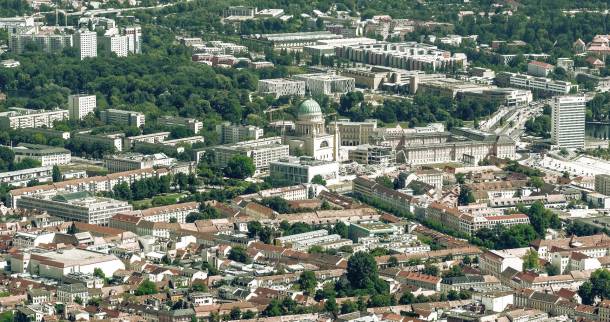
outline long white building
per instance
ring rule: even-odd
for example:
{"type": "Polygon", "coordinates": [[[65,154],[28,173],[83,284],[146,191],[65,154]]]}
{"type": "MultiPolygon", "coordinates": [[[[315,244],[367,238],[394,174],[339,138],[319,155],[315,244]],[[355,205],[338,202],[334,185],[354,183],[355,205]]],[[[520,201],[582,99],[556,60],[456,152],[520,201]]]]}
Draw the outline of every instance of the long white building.
{"type": "Polygon", "coordinates": [[[7,129],[36,128],[43,127],[52,128],[55,121],[61,121],[68,118],[68,110],[57,109],[51,110],[37,110],[13,107],[10,107],[9,111],[0,113],[0,128],[7,129]]]}
{"type": "Polygon", "coordinates": [[[551,139],[554,144],[561,148],[584,148],[585,144],[585,96],[561,96],[559,97],[554,97],[551,103],[552,110],[551,121],[551,139]]]}
{"type": "Polygon", "coordinates": [[[128,202],[116,200],[109,198],[97,197],[92,195],[88,192],[76,192],[72,193],[67,193],[57,194],[53,196],[44,194],[36,195],[24,196],[17,201],[17,208],[45,211],[49,214],[66,220],[83,222],[98,225],[108,225],[109,219],[114,215],[120,212],[132,211],[132,207],[128,202]]]}

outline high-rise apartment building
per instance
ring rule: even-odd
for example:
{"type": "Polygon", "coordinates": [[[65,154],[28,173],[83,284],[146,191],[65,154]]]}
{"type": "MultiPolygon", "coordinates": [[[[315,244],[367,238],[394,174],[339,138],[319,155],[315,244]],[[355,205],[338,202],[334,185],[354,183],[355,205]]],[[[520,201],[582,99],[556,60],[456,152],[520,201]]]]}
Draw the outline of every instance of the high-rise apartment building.
{"type": "Polygon", "coordinates": [[[124,33],[126,37],[127,35],[128,41],[128,52],[136,54],[141,54],[142,50],[141,51],[142,43],[142,31],[140,26],[131,26],[133,27],[128,27],[124,29],[124,33]]]}
{"type": "Polygon", "coordinates": [[[103,38],[103,47],[106,51],[114,53],[119,57],[126,57],[129,52],[129,37],[125,35],[124,36],[120,35],[105,35],[103,38]]]}
{"type": "Polygon", "coordinates": [[[582,96],[559,96],[553,98],[551,105],[552,109],[551,122],[551,138],[553,143],[561,148],[584,148],[585,144],[585,98],[582,96]]]}
{"type": "Polygon", "coordinates": [[[610,175],[604,174],[597,174],[599,175],[595,175],[595,191],[604,195],[610,195],[610,175]]]}
{"type": "Polygon", "coordinates": [[[68,106],[70,119],[75,120],[79,120],[83,119],[87,114],[93,113],[96,107],[96,95],[91,95],[79,94],[77,95],[70,95],[68,98],[68,106]]]}
{"type": "Polygon", "coordinates": [[[81,60],[91,57],[97,57],[97,35],[95,32],[87,31],[80,31],[74,34],[74,45],[79,51],[80,56],[81,60]]]}

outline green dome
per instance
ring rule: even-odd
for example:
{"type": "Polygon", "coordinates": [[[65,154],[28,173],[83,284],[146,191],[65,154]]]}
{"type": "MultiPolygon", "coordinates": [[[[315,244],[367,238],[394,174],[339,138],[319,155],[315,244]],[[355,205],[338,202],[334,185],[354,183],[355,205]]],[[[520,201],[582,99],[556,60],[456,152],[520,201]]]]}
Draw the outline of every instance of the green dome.
{"type": "Polygon", "coordinates": [[[311,99],[307,99],[300,104],[298,110],[298,115],[300,116],[321,115],[322,113],[320,106],[315,100],[311,99]]]}

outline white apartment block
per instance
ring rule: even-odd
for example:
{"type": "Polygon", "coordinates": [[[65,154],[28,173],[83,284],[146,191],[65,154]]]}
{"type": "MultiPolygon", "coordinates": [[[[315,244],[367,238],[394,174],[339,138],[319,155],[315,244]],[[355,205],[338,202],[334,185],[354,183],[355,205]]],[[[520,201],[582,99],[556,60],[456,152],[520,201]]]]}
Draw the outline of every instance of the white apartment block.
{"type": "Polygon", "coordinates": [[[151,208],[143,210],[134,210],[123,214],[130,215],[140,217],[144,220],[152,222],[169,222],[172,218],[176,218],[178,223],[185,223],[188,215],[194,212],[199,212],[199,202],[187,202],[164,206],[151,208]]]}
{"type": "Polygon", "coordinates": [[[96,95],[91,95],[79,94],[77,95],[70,95],[68,98],[68,106],[70,119],[75,120],[82,120],[86,116],[91,113],[93,113],[96,107],[96,95]]]}
{"type": "Polygon", "coordinates": [[[271,176],[274,177],[281,178],[295,184],[304,183],[310,183],[313,178],[318,175],[326,180],[335,179],[339,176],[339,164],[336,162],[321,161],[308,158],[303,158],[287,157],[270,163],[269,167],[271,176]]]}
{"type": "Polygon", "coordinates": [[[171,132],[155,132],[157,133],[144,134],[142,135],[129,137],[125,138],[126,146],[129,147],[133,147],[133,145],[137,142],[146,143],[150,143],[154,144],[163,142],[169,137],[170,133],[171,132]]]}
{"type": "Polygon", "coordinates": [[[584,148],[585,144],[585,96],[562,96],[554,97],[551,103],[552,110],[551,121],[551,138],[553,143],[561,148],[584,148]]]}
{"type": "Polygon", "coordinates": [[[43,166],[34,168],[12,171],[0,173],[0,183],[6,184],[10,186],[25,187],[29,182],[34,180],[43,183],[52,181],[52,166],[43,166]]]}
{"type": "Polygon", "coordinates": [[[80,56],[81,60],[88,58],[92,58],[97,57],[97,35],[95,32],[87,31],[80,31],[74,34],[74,45],[79,51],[80,56]]]}
{"type": "Polygon", "coordinates": [[[194,132],[194,134],[198,134],[203,128],[203,122],[193,118],[188,118],[169,116],[162,116],[158,121],[162,123],[171,126],[180,126],[185,127],[194,132]]]}
{"type": "Polygon", "coordinates": [[[163,153],[159,153],[151,155],[145,155],[137,153],[127,153],[125,154],[118,154],[108,155],[104,157],[104,164],[107,169],[111,173],[159,167],[169,167],[177,160],[169,157],[163,153]]]}
{"type": "Polygon", "coordinates": [[[4,129],[38,128],[43,127],[52,128],[55,121],[61,121],[68,118],[68,110],[54,109],[56,110],[36,110],[14,107],[10,107],[9,111],[0,113],[0,127],[4,129]]]}
{"type": "Polygon", "coordinates": [[[282,140],[281,137],[273,137],[256,140],[246,141],[231,145],[219,146],[214,148],[214,153],[215,163],[220,167],[225,167],[232,158],[237,155],[243,155],[252,158],[257,172],[259,173],[268,169],[271,162],[277,161],[288,156],[289,154],[289,146],[282,144],[282,140]]]}
{"type": "Polygon", "coordinates": [[[40,161],[43,167],[49,166],[70,164],[71,160],[71,153],[69,150],[59,147],[22,143],[17,146],[12,148],[16,161],[21,161],[26,158],[28,158],[40,161]]]}
{"type": "Polygon", "coordinates": [[[135,54],[141,54],[142,50],[142,31],[140,26],[132,26],[130,27],[126,27],[124,30],[125,37],[126,35],[128,39],[128,52],[135,54]]]}
{"type": "Polygon", "coordinates": [[[107,109],[100,112],[100,119],[107,124],[114,124],[141,127],[145,124],[145,115],[142,113],[133,111],[129,111],[114,109],[107,109]]]}
{"type": "Polygon", "coordinates": [[[27,45],[33,44],[40,48],[43,52],[51,53],[60,52],[65,48],[72,47],[73,43],[72,35],[58,34],[60,35],[52,34],[38,34],[20,33],[18,34],[11,34],[9,37],[9,50],[17,54],[23,53],[26,49],[27,45]]]}
{"type": "Polygon", "coordinates": [[[104,36],[102,42],[103,40],[104,49],[109,52],[115,53],[119,57],[126,57],[129,52],[129,37],[126,35],[114,35],[110,36],[104,36]]]}
{"type": "Polygon", "coordinates": [[[227,144],[250,140],[256,140],[263,137],[264,133],[263,129],[255,126],[237,125],[239,124],[234,125],[229,122],[225,122],[221,124],[216,126],[216,131],[219,135],[222,143],[227,144]]]}
{"type": "Polygon", "coordinates": [[[110,218],[117,213],[131,211],[132,207],[128,202],[94,196],[87,192],[76,192],[72,193],[67,193],[57,194],[53,196],[44,194],[37,195],[23,196],[17,201],[17,208],[45,211],[49,214],[66,220],[83,222],[98,225],[107,226],[110,218]]]}
{"type": "Polygon", "coordinates": [[[349,92],[354,91],[355,87],[355,78],[332,74],[320,73],[315,74],[303,74],[295,75],[294,78],[305,82],[306,88],[313,96],[324,95],[343,94],[349,92]]]}
{"type": "Polygon", "coordinates": [[[322,230],[317,230],[304,233],[287,236],[279,237],[275,238],[274,243],[275,245],[279,246],[290,247],[293,243],[320,237],[326,236],[328,235],[328,231],[324,229],[320,229],[322,230]]]}
{"type": "Polygon", "coordinates": [[[306,86],[304,81],[296,80],[291,80],[282,78],[280,79],[273,79],[259,80],[258,85],[258,92],[262,94],[273,94],[277,97],[284,96],[304,96],[306,86]]]}
{"type": "MultiPolygon", "coordinates": [[[[102,270],[106,276],[110,276],[119,269],[125,269],[125,266],[120,259],[113,255],[109,255],[82,249],[74,248],[60,251],[33,250],[30,252],[19,252],[10,255],[11,271],[14,273],[20,273],[29,272],[43,277],[47,277],[60,280],[66,275],[76,272],[84,274],[93,274],[95,269],[98,268],[102,270]]],[[[76,294],[81,292],[72,288],[69,292],[64,292],[66,287],[58,287],[57,292],[58,299],[62,301],[66,300],[67,295],[62,293],[76,294]]],[[[87,293],[87,288],[82,284],[68,284],[71,285],[80,285],[83,293],[87,293]]],[[[87,298],[82,293],[83,298],[87,298]]]]}
{"type": "MultiPolygon", "coordinates": [[[[131,184],[137,180],[153,177],[159,177],[170,174],[170,170],[165,168],[157,169],[143,169],[123,172],[110,174],[103,176],[98,176],[74,179],[55,183],[51,183],[44,185],[14,189],[9,192],[11,197],[10,201],[10,205],[13,209],[17,207],[17,201],[24,196],[38,195],[45,194],[43,195],[54,196],[59,192],[63,193],[70,192],[89,192],[93,194],[101,192],[111,191],[115,185],[124,182],[131,184]]],[[[50,166],[48,171],[53,171],[50,166]]]]}
{"type": "Polygon", "coordinates": [[[510,86],[529,89],[533,91],[539,91],[559,95],[565,95],[574,90],[578,90],[578,86],[569,82],[553,80],[549,78],[529,76],[529,75],[510,73],[501,73],[504,75],[508,76],[510,86]]]}
{"type": "Polygon", "coordinates": [[[489,250],[482,254],[479,258],[479,264],[480,268],[483,273],[492,275],[497,277],[509,267],[519,272],[521,272],[523,268],[523,260],[520,258],[514,255],[504,251],[493,250],[489,250]]]}

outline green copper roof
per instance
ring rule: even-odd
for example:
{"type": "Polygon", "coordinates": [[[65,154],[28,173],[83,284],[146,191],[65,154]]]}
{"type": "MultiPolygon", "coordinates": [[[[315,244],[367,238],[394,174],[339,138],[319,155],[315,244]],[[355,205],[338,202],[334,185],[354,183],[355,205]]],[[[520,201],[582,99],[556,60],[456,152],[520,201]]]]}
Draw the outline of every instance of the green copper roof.
{"type": "Polygon", "coordinates": [[[304,101],[299,105],[298,114],[299,116],[303,115],[307,115],[322,114],[322,112],[320,106],[315,100],[311,99],[308,99],[304,101]]]}

